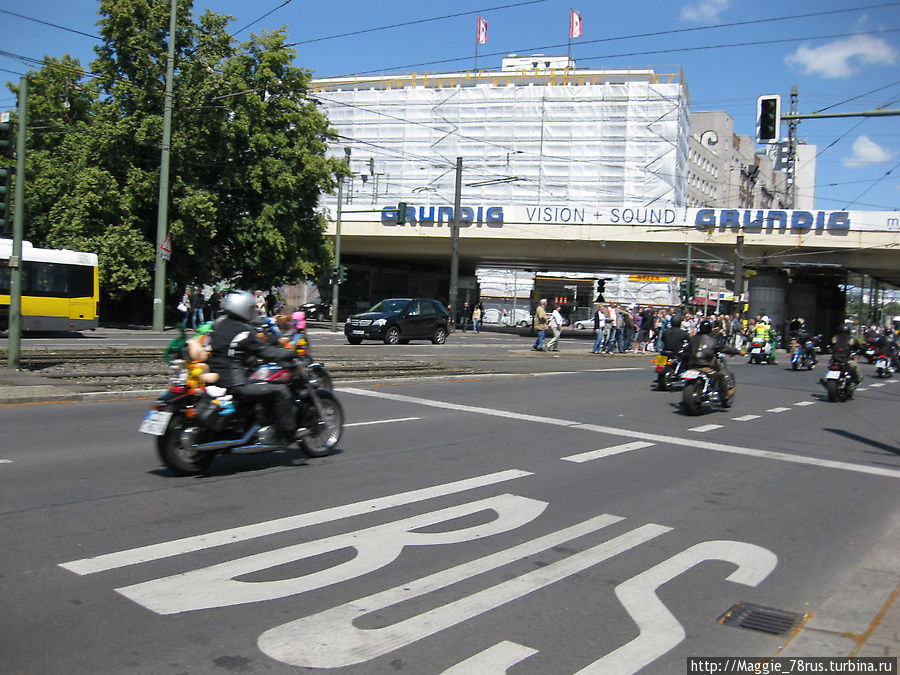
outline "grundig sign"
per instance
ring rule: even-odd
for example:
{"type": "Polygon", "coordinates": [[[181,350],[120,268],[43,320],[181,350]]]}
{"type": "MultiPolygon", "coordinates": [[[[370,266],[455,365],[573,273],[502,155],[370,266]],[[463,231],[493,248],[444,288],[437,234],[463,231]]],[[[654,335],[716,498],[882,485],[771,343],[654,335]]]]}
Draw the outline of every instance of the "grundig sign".
{"type": "Polygon", "coordinates": [[[850,213],[845,211],[818,211],[814,213],[809,211],[711,209],[698,209],[693,224],[699,229],[705,230],[717,228],[722,231],[729,229],[736,231],[742,229],[748,233],[771,232],[777,230],[784,231],[788,229],[793,233],[803,234],[814,230],[820,232],[827,230],[833,233],[847,233],[851,228],[850,213]]]}

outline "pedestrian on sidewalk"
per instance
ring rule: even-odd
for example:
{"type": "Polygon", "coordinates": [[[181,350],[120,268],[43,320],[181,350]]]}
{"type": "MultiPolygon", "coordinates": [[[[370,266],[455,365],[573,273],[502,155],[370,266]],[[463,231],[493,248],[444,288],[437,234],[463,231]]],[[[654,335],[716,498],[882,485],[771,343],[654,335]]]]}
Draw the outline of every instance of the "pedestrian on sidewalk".
{"type": "Polygon", "coordinates": [[[602,304],[598,304],[593,318],[594,322],[594,326],[595,340],[591,352],[595,354],[601,353],[601,350],[606,339],[605,333],[606,327],[606,318],[605,309],[602,304]]]}
{"type": "Polygon", "coordinates": [[[547,299],[543,297],[540,301],[535,311],[534,318],[534,327],[537,332],[537,338],[532,349],[538,351],[545,351],[544,343],[547,330],[549,326],[549,319],[546,311],[547,299]]]}
{"type": "Polygon", "coordinates": [[[547,344],[547,351],[559,352],[558,344],[564,320],[560,311],[561,307],[560,305],[556,305],[550,317],[549,326],[553,335],[547,344]]]}

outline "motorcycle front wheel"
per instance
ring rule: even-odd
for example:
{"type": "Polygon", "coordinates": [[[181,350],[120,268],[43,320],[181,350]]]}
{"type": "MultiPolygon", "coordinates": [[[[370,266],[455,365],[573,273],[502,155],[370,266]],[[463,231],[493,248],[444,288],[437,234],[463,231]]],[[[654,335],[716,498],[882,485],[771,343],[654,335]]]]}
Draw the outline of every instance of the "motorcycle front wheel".
{"type": "Polygon", "coordinates": [[[174,413],[164,434],[157,438],[157,452],[164,465],[176,476],[188,476],[201,474],[208,468],[214,458],[214,453],[198,452],[191,448],[187,441],[184,431],[187,426],[187,420],[182,412],[174,413]]]}
{"type": "Polygon", "coordinates": [[[309,404],[304,425],[309,432],[301,438],[300,446],[304,453],[311,457],[323,457],[328,455],[336,446],[342,434],[344,415],[341,404],[330,390],[318,390],[317,394],[324,416],[320,417],[315,405],[309,404]]]}
{"type": "Polygon", "coordinates": [[[702,380],[698,379],[688,382],[685,386],[683,392],[682,406],[685,413],[690,416],[695,416],[699,415],[702,403],[701,398],[701,393],[704,385],[702,380]]]}

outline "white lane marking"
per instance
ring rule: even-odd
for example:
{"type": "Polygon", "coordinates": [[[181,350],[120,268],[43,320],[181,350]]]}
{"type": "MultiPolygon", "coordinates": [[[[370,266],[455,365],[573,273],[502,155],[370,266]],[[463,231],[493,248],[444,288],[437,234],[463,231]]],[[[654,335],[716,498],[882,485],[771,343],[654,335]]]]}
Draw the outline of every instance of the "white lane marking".
{"type": "Polygon", "coordinates": [[[858,391],[865,391],[868,389],[865,387],[859,387],[855,390],[858,391]]]}
{"type": "Polygon", "coordinates": [[[447,587],[476,575],[519,560],[605,526],[620,518],[606,514],[576,525],[498,552],[394,587],[267,630],[257,640],[258,649],[272,658],[296,666],[314,668],[339,668],[371,660],[480,615],[582,571],[669,532],[672,528],[655,524],[648,524],[558,561],[408,618],[379,628],[361,628],[354,625],[368,615],[447,587]],[[578,529],[586,530],[580,535],[573,534],[578,529]]]}
{"type": "Polygon", "coordinates": [[[801,401],[795,403],[794,406],[802,406],[800,407],[813,405],[817,402],[813,401],[801,401]]]}
{"type": "Polygon", "coordinates": [[[627,371],[644,370],[644,368],[632,367],[620,367],[616,368],[610,368],[588,369],[583,370],[578,372],[620,372],[627,371]]]}
{"type": "Polygon", "coordinates": [[[458,663],[444,671],[441,675],[501,675],[514,665],[537,653],[538,650],[511,641],[505,640],[458,663]]]}
{"type": "Polygon", "coordinates": [[[883,384],[894,384],[895,382],[895,380],[888,380],[883,384]]]}
{"type": "Polygon", "coordinates": [[[344,424],[344,428],[348,427],[359,426],[382,424],[419,420],[422,419],[419,417],[408,417],[404,418],[398,418],[383,420],[377,420],[373,421],[352,423],[344,424]]]}
{"type": "Polygon", "coordinates": [[[606,448],[581,453],[560,458],[563,460],[577,463],[581,463],[614,455],[635,450],[653,446],[655,444],[641,441],[637,441],[606,448]]]}
{"type": "Polygon", "coordinates": [[[159,559],[287,531],[315,524],[323,523],[401,505],[409,504],[532,475],[530,471],[508,470],[360,502],[195,536],[59,564],[80,576],[159,559]]]}
{"type": "Polygon", "coordinates": [[[278,599],[315,590],[369,574],[394,562],[407,547],[444,545],[469,541],[519,528],[540,517],[548,503],[508,493],[410,517],[359,530],[291,545],[170,576],[115,589],[118,593],[159,614],[171,614],[278,599]],[[243,580],[259,572],[347,549],[355,551],[351,558],[317,571],[301,572],[298,576],[282,575],[271,581],[243,580]],[[464,522],[465,517],[491,510],[496,517],[476,525],[460,525],[458,529],[448,529],[447,522],[464,522]],[[419,532],[430,527],[439,527],[440,532],[419,532]]]}
{"type": "Polygon", "coordinates": [[[12,460],[4,459],[0,459],[0,463],[12,463],[12,460]]]}
{"type": "Polygon", "coordinates": [[[777,408],[768,409],[767,412],[778,413],[785,412],[790,410],[790,408],[782,407],[775,407],[777,408]]]}
{"type": "Polygon", "coordinates": [[[702,425],[688,429],[688,431],[699,433],[703,433],[714,430],[722,428],[722,425],[714,424],[705,424],[707,425],[702,425]]]}
{"type": "Polygon", "coordinates": [[[356,395],[386,399],[432,407],[440,408],[549,425],[566,427],[628,438],[632,440],[637,439],[754,457],[828,468],[900,479],[900,470],[856,464],[744,447],[700,440],[696,438],[682,438],[594,424],[586,424],[575,421],[458,404],[449,402],[425,399],[404,395],[354,388],[341,389],[341,394],[356,395]]]}
{"type": "Polygon", "coordinates": [[[755,419],[759,419],[760,415],[750,414],[739,416],[731,419],[734,421],[750,421],[755,419]]]}
{"type": "Polygon", "coordinates": [[[662,656],[680,643],[686,636],[684,628],[656,594],[658,588],[706,560],[721,560],[739,566],[726,579],[732,582],[754,587],[763,581],[777,565],[778,559],[774,553],[762,547],[741,542],[720,540],[702,542],[623,582],[615,587],[615,594],[638,627],[639,636],[578,671],[575,675],[599,675],[609,673],[634,673],[662,656]]]}
{"type": "Polygon", "coordinates": [[[870,387],[883,387],[884,385],[884,383],[873,383],[868,386],[870,387]]]}

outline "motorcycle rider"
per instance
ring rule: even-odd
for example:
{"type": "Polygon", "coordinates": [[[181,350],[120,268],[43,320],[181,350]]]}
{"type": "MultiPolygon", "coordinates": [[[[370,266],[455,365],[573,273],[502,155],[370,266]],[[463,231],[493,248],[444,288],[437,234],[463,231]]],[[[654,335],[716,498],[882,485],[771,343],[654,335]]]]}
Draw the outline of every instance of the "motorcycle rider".
{"type": "Polygon", "coordinates": [[[832,355],[831,359],[832,363],[837,364],[848,370],[852,375],[854,383],[858,385],[861,383],[861,378],[855,358],[856,353],[861,347],[860,343],[855,338],[851,336],[850,324],[844,323],[840,327],[838,332],[832,339],[832,355]]]}
{"type": "Polygon", "coordinates": [[[680,314],[675,314],[670,321],[670,326],[663,331],[662,336],[662,354],[671,357],[680,357],[684,361],[683,354],[686,342],[691,338],[688,332],[681,328],[682,319],[680,314]]]}
{"type": "Polygon", "coordinates": [[[776,343],[774,333],[771,327],[768,315],[764,315],[756,325],[755,330],[755,340],[762,342],[768,346],[769,350],[769,360],[774,361],[776,357],[776,343]]]}
{"type": "Polygon", "coordinates": [[[894,335],[890,328],[884,328],[881,335],[876,341],[876,347],[884,357],[888,359],[890,366],[896,371],[898,371],[898,346],[894,339],[894,335]]]}
{"type": "Polygon", "coordinates": [[[811,336],[808,332],[805,321],[802,317],[796,320],[797,326],[794,332],[794,339],[796,343],[795,348],[808,355],[811,360],[812,365],[815,366],[817,362],[815,350],[812,344],[806,344],[811,342],[811,336]]]}
{"type": "Polygon", "coordinates": [[[266,361],[284,362],[294,359],[293,353],[281,347],[270,345],[259,339],[256,328],[249,323],[258,315],[254,296],[245,290],[230,291],[222,300],[221,307],[223,314],[215,323],[211,336],[209,366],[212,371],[219,374],[218,385],[227,388],[241,404],[250,405],[261,401],[267,408],[279,437],[279,442],[288,445],[294,441],[296,426],[292,398],[286,385],[249,380],[248,371],[253,357],[266,361]]]}
{"type": "Polygon", "coordinates": [[[726,376],[729,372],[723,359],[718,358],[718,352],[733,355],[737,355],[745,353],[721,342],[717,336],[713,335],[713,326],[710,321],[704,320],[699,324],[697,332],[690,340],[687,347],[688,367],[693,368],[710,368],[713,372],[712,378],[715,382],[717,390],[723,398],[733,395],[734,391],[727,391],[723,389],[726,383],[726,376]]]}

